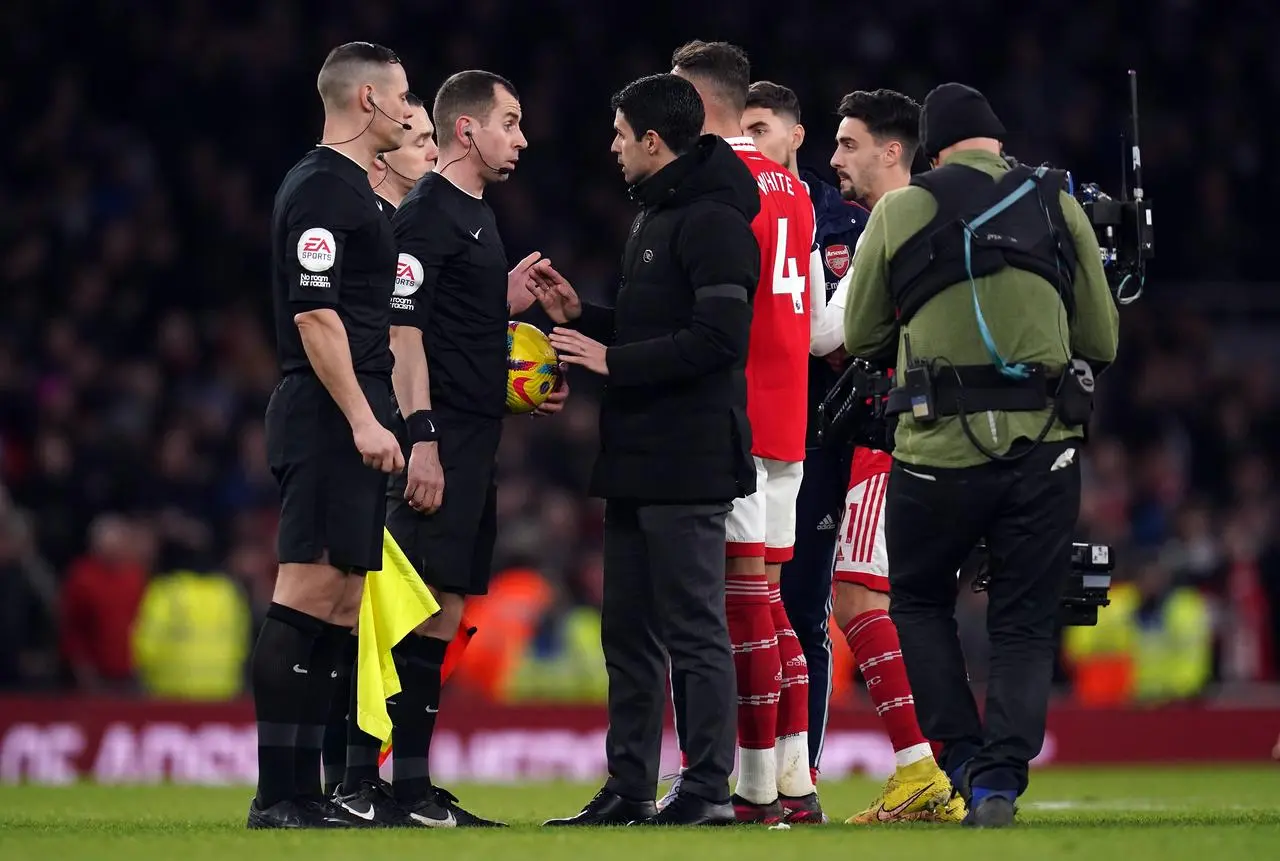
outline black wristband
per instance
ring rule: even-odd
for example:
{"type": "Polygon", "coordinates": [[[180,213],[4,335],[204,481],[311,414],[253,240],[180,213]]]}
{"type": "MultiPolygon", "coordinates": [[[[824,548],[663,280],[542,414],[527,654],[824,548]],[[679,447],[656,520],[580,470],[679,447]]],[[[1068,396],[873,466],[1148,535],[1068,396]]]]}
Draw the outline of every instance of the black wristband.
{"type": "Polygon", "coordinates": [[[410,414],[406,419],[406,423],[409,441],[411,445],[421,442],[434,442],[439,440],[439,432],[434,423],[432,411],[423,409],[410,414]]]}

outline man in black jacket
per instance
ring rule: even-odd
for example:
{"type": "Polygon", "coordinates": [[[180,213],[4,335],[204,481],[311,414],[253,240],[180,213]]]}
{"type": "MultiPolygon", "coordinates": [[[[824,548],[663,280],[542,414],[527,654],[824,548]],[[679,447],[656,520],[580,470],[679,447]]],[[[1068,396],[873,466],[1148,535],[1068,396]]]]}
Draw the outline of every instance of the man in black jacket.
{"type": "Polygon", "coordinates": [[[750,171],[721,138],[700,135],[705,109],[692,84],[664,73],[635,81],[614,97],[616,135],[612,148],[642,210],[631,227],[622,262],[623,278],[614,309],[581,305],[571,286],[549,266],[539,268],[532,288],[549,315],[559,323],[574,321],[577,330],[556,327],[550,339],[563,360],[608,377],[600,418],[601,451],[591,481],[591,494],[607,499],[602,640],[610,681],[607,751],[610,777],[603,790],[577,815],[548,825],[669,824],[731,824],[736,821],[727,786],[734,759],[736,686],[725,613],[725,524],[731,501],[755,491],[744,379],[753,298],[761,256],[749,223],[761,206],[750,171]],[[683,690],[689,762],[678,798],[655,815],[668,657],[683,690]]]}

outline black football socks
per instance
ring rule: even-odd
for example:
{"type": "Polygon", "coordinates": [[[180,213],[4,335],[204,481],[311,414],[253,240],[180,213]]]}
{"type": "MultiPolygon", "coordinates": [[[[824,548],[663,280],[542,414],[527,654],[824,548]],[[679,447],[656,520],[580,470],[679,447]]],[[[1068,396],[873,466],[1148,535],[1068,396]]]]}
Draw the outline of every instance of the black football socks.
{"type": "Polygon", "coordinates": [[[378,760],[381,752],[381,742],[375,737],[365,732],[359,727],[357,717],[358,686],[359,670],[358,665],[354,663],[347,692],[349,718],[346,723],[345,776],[342,786],[343,793],[355,792],[359,789],[361,782],[376,782],[379,778],[378,760]]]}
{"type": "MultiPolygon", "coordinates": [[[[258,781],[257,796],[259,809],[266,809],[281,801],[296,798],[299,782],[297,768],[299,740],[307,735],[301,728],[320,723],[306,710],[312,701],[312,676],[322,671],[326,678],[333,668],[313,666],[317,642],[322,637],[327,626],[321,620],[280,604],[272,603],[261,628],[252,656],[252,679],[258,742],[258,781]]],[[[317,790],[319,786],[319,757],[315,763],[317,790]]]]}
{"type": "Polygon", "coordinates": [[[392,653],[403,690],[387,703],[393,726],[393,753],[392,758],[394,794],[398,802],[409,804],[426,800],[430,795],[429,753],[440,700],[442,666],[448,641],[411,635],[392,648],[392,653]]]}
{"type": "Polygon", "coordinates": [[[333,683],[330,693],[321,754],[323,785],[325,797],[331,796],[337,791],[345,776],[348,739],[348,714],[354,721],[354,712],[349,709],[350,699],[358,650],[358,640],[348,628],[335,628],[339,651],[333,674],[333,683]]]}

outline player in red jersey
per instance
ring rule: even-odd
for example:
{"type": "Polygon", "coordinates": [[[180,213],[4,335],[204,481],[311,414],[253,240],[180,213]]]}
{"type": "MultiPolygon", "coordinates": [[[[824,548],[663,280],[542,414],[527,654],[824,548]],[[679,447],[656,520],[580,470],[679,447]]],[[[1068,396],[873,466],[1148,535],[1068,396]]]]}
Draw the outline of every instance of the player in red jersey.
{"type": "Polygon", "coordinates": [[[739,776],[733,801],[740,822],[819,822],[823,820],[808,765],[808,675],[804,656],[781,602],[779,585],[782,563],[792,557],[795,533],[795,504],[803,472],[807,413],[807,384],[814,285],[826,295],[821,277],[810,283],[815,214],[806,187],[789,170],[761,154],[740,126],[750,81],[749,60],[741,49],[728,43],[693,41],[673,52],[673,72],[694,84],[703,100],[706,116],[704,131],[727,139],[756,179],[762,207],[752,226],[761,250],[762,276],[755,295],[747,365],[748,411],[757,477],[757,492],[735,502],[727,524],[726,606],[738,680],[739,776]]]}
{"type": "MultiPolygon", "coordinates": [[[[913,696],[900,649],[897,630],[889,616],[889,581],[883,510],[892,457],[888,451],[860,444],[854,451],[845,510],[838,532],[834,571],[833,612],[861,672],[870,697],[895,749],[896,769],[877,799],[847,821],[851,824],[870,824],[904,820],[960,821],[966,812],[961,798],[951,796],[951,782],[939,768],[917,721],[913,696]]],[[[871,92],[859,91],[844,96],[838,109],[841,118],[831,165],[839,177],[841,195],[873,208],[884,195],[910,184],[912,158],[919,145],[919,105],[901,93],[884,89],[871,92]]],[[[844,276],[827,309],[843,318],[850,277],[844,276]]]]}

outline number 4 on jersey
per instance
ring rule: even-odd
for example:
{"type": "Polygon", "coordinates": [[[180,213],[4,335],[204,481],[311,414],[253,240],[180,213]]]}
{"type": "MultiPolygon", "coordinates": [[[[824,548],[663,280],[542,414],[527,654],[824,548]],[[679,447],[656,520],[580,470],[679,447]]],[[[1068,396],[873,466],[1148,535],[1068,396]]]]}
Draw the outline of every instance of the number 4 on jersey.
{"type": "Polygon", "coordinates": [[[804,314],[803,298],[807,289],[807,279],[799,275],[796,258],[786,256],[788,232],[788,219],[784,217],[777,220],[776,249],[772,273],[772,293],[776,295],[783,294],[789,295],[792,299],[793,309],[796,314],[804,314]]]}

